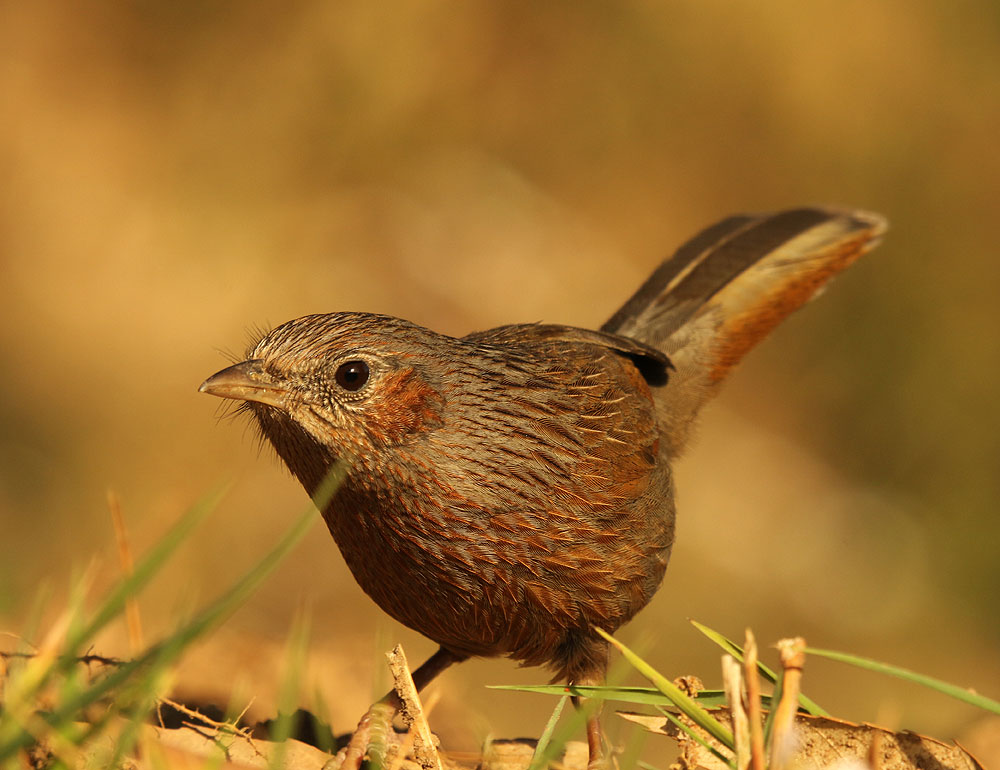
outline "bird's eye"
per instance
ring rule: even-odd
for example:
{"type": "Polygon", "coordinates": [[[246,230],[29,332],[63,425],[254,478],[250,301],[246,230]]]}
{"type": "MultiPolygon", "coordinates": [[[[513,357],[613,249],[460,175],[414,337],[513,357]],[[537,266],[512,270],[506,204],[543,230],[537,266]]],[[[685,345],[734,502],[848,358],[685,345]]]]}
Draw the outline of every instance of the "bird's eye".
{"type": "Polygon", "coordinates": [[[346,390],[351,392],[358,391],[368,381],[370,372],[368,365],[364,361],[358,360],[353,360],[341,364],[336,371],[335,376],[335,380],[339,386],[346,390]]]}

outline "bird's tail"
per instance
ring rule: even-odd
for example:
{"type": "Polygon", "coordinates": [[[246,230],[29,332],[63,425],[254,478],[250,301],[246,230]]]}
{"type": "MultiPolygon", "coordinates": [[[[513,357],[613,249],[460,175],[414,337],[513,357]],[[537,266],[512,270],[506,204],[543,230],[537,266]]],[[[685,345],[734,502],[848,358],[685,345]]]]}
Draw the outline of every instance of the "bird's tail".
{"type": "Polygon", "coordinates": [[[611,319],[602,327],[602,331],[630,337],[662,350],[670,357],[674,368],[667,386],[657,389],[658,408],[673,455],[682,449],[695,416],[728,373],[757,342],[765,337],[780,321],[818,293],[827,281],[877,244],[888,225],[881,216],[863,211],[826,208],[802,208],[767,214],[734,216],[716,223],[692,238],[667,259],[611,319]]]}

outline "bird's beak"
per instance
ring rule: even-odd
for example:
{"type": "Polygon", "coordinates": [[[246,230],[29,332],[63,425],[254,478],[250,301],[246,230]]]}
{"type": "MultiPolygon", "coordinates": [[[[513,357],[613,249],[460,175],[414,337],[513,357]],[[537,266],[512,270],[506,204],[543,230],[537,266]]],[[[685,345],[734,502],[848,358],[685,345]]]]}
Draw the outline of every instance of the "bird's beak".
{"type": "Polygon", "coordinates": [[[288,391],[264,371],[260,361],[256,360],[248,360],[219,371],[201,384],[198,391],[223,398],[261,403],[279,408],[285,408],[288,391]]]}

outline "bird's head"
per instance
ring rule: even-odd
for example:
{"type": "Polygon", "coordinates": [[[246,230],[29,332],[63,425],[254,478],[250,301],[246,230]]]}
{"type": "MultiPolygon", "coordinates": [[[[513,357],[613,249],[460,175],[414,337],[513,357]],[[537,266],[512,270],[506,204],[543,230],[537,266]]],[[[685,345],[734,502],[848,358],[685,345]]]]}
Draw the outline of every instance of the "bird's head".
{"type": "Polygon", "coordinates": [[[200,392],[242,402],[290,469],[311,490],[323,479],[334,461],[341,458],[349,463],[367,459],[408,442],[440,423],[445,399],[434,372],[435,348],[448,339],[400,319],[361,313],[336,313],[306,316],[278,326],[251,345],[244,360],[211,376],[199,387],[200,392]]]}

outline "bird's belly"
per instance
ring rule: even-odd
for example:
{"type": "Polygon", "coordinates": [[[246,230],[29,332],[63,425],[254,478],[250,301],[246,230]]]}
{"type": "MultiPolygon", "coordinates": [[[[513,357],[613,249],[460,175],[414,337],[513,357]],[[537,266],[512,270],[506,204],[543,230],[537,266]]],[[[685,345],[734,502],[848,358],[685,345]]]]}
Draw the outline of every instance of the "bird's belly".
{"type": "MultiPolygon", "coordinates": [[[[454,652],[474,656],[508,656],[530,665],[552,663],[559,665],[560,650],[570,635],[591,635],[593,625],[613,632],[647,603],[662,579],[673,538],[671,500],[658,503],[664,510],[640,510],[634,500],[628,512],[618,515],[618,528],[576,516],[494,514],[476,521],[443,512],[447,522],[398,510],[375,512],[351,494],[339,496],[324,517],[354,577],[365,592],[390,616],[454,652]]],[[[615,520],[615,515],[605,512],[602,518],[615,520]]]]}

